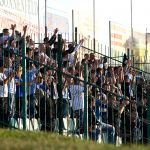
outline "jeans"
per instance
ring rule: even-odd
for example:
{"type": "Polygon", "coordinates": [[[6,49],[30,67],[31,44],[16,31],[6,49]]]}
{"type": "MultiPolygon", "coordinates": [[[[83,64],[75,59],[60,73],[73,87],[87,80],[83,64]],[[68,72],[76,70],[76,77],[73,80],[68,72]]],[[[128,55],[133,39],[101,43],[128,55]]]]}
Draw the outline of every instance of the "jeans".
{"type": "Polygon", "coordinates": [[[69,112],[69,104],[68,100],[63,98],[62,100],[58,99],[57,102],[57,113],[58,115],[56,116],[64,118],[68,116],[69,112]]]}
{"type": "Polygon", "coordinates": [[[61,98],[63,99],[58,99],[57,102],[57,108],[56,112],[57,114],[57,118],[59,118],[59,132],[63,132],[63,118],[67,117],[69,113],[69,103],[67,99],[61,98]]]}
{"type": "Polygon", "coordinates": [[[22,118],[23,117],[22,104],[23,98],[21,97],[16,97],[15,100],[15,104],[16,108],[14,117],[17,119],[18,118],[22,118]]]}
{"type": "Polygon", "coordinates": [[[113,144],[115,143],[115,129],[112,125],[108,124],[102,122],[100,125],[101,125],[101,128],[102,132],[106,132],[108,135],[108,143],[113,144]]]}
{"type": "Polygon", "coordinates": [[[76,127],[78,131],[79,129],[79,134],[82,134],[83,132],[83,111],[81,108],[80,110],[76,110],[73,112],[74,116],[72,117],[76,118],[77,122],[76,123],[76,127]]]}
{"type": "Polygon", "coordinates": [[[91,140],[96,141],[98,140],[100,135],[101,135],[101,128],[95,128],[97,129],[93,130],[92,131],[89,137],[90,137],[91,140]]]}
{"type": "Polygon", "coordinates": [[[34,94],[29,95],[27,96],[28,102],[28,111],[27,111],[29,118],[34,118],[36,113],[35,102],[36,99],[34,94]]]}
{"type": "Polygon", "coordinates": [[[0,126],[3,127],[8,126],[8,97],[0,97],[0,126]]]}
{"type": "Polygon", "coordinates": [[[14,117],[15,111],[15,94],[11,93],[7,93],[10,95],[8,95],[9,107],[9,114],[10,116],[9,115],[10,118],[14,117]]]}
{"type": "Polygon", "coordinates": [[[97,141],[100,135],[105,132],[106,134],[107,132],[107,139],[109,144],[114,144],[115,142],[115,128],[113,126],[102,122],[102,123],[99,124],[101,125],[94,130],[92,130],[90,137],[90,139],[94,140],[92,141],[97,141]]]}

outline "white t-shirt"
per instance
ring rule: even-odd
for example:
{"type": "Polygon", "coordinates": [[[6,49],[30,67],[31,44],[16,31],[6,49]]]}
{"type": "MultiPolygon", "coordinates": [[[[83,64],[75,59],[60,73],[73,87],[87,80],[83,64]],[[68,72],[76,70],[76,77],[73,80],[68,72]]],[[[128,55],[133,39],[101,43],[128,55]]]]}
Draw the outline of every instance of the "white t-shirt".
{"type": "MultiPolygon", "coordinates": [[[[16,92],[15,78],[14,77],[9,81],[8,86],[8,92],[12,94],[15,94],[16,92]]],[[[4,72],[7,77],[8,77],[9,74],[12,70],[12,68],[7,68],[5,72],[4,72]]]]}
{"type": "Polygon", "coordinates": [[[71,104],[70,105],[72,106],[73,110],[85,109],[84,108],[84,87],[80,85],[70,85],[69,87],[71,95],[71,104]]]}
{"type": "Polygon", "coordinates": [[[50,59],[44,52],[40,52],[39,55],[40,57],[44,57],[45,63],[47,63],[50,59]]]}
{"type": "MultiPolygon", "coordinates": [[[[4,85],[0,85],[0,95],[1,99],[3,97],[8,97],[8,85],[6,84],[2,84],[4,85]]],[[[4,73],[0,73],[0,81],[2,81],[3,83],[4,79],[6,79],[6,75],[4,73]]]]}

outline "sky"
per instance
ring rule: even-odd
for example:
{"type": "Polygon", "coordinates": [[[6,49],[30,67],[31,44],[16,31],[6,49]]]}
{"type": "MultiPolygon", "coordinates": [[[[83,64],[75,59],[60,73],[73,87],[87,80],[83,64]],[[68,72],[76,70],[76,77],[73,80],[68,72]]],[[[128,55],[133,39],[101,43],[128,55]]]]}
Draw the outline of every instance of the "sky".
{"type": "MultiPolygon", "coordinates": [[[[107,36],[108,38],[109,25],[109,21],[115,22],[127,27],[131,28],[131,0],[95,0],[95,23],[98,28],[97,32],[101,41],[107,44],[108,43],[107,36]]],[[[72,8],[75,12],[78,12],[79,16],[75,16],[76,20],[75,24],[82,24],[84,27],[84,18],[87,19],[87,17],[91,17],[91,23],[93,20],[92,21],[93,13],[93,0],[47,0],[50,11],[55,11],[55,9],[58,10],[57,13],[64,14],[70,16],[71,16],[71,12],[72,8]]],[[[150,32],[150,21],[149,17],[150,11],[150,0],[132,0],[132,25],[134,30],[142,32],[145,32],[147,27],[147,31],[150,32]]]]}

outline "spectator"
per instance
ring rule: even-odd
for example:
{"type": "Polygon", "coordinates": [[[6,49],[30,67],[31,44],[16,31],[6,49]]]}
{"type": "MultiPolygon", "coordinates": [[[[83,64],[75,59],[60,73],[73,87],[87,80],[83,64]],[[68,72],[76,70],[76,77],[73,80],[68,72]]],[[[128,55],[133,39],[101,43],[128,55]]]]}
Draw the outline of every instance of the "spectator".
{"type": "MultiPolygon", "coordinates": [[[[15,77],[12,77],[10,81],[9,79],[8,86],[8,104],[9,118],[13,118],[14,117],[15,109],[15,100],[16,88],[15,81],[15,77]]],[[[9,57],[5,57],[5,65],[6,69],[4,73],[5,73],[6,77],[8,77],[13,70],[14,69],[13,67],[13,63],[11,58],[9,57]]]]}
{"type": "Polygon", "coordinates": [[[14,72],[10,72],[10,73],[6,78],[5,72],[4,74],[5,70],[4,63],[1,59],[0,62],[0,121],[5,124],[3,125],[6,126],[8,125],[9,112],[8,111],[9,104],[8,106],[8,82],[13,78],[14,74],[14,72]]]}
{"type": "MultiPolygon", "coordinates": [[[[22,108],[23,86],[22,67],[18,67],[18,65],[22,60],[22,47],[23,39],[26,38],[26,48],[27,70],[26,79],[28,95],[28,115],[30,118],[35,117],[36,112],[36,108],[38,108],[38,113],[37,118],[41,118],[42,130],[46,128],[47,131],[54,130],[54,125],[49,125],[54,123],[54,118],[59,117],[55,114],[58,114],[57,110],[63,110],[58,112],[61,117],[70,117],[68,111],[71,107],[73,114],[70,118],[77,118],[77,126],[78,132],[83,133],[84,95],[84,87],[80,80],[83,80],[84,63],[88,63],[88,84],[90,83],[92,87],[89,90],[88,98],[89,104],[88,108],[89,118],[89,134],[91,139],[98,139],[102,131],[108,130],[109,137],[108,139],[109,143],[114,143],[114,135],[118,136],[122,136],[123,129],[129,129],[130,124],[126,124],[126,127],[124,121],[131,122],[132,133],[127,132],[129,131],[124,132],[125,137],[127,134],[127,141],[131,142],[128,138],[128,134],[132,135],[132,141],[141,139],[135,138],[136,132],[140,133],[140,117],[143,117],[141,110],[147,105],[143,101],[147,99],[145,95],[149,92],[146,89],[146,82],[144,76],[141,72],[138,75],[137,71],[131,68],[131,61],[125,54],[123,58],[122,66],[115,64],[115,66],[107,60],[107,56],[97,58],[95,54],[93,53],[88,54],[84,47],[82,51],[83,59],[80,59],[81,54],[78,50],[82,48],[82,45],[86,38],[81,39],[78,44],[72,43],[67,44],[65,39],[62,40],[62,70],[63,74],[62,78],[63,82],[62,89],[58,88],[59,82],[57,76],[57,68],[58,70],[57,58],[59,45],[58,44],[57,37],[58,29],[56,28],[50,40],[48,37],[44,38],[44,43],[39,44],[39,47],[35,47],[35,44],[30,35],[26,36],[27,26],[23,26],[23,34],[16,30],[16,25],[11,25],[12,35],[10,35],[8,29],[3,29],[3,32],[0,36],[0,43],[3,48],[0,48],[1,60],[3,64],[0,68],[1,72],[0,78],[2,83],[0,84],[1,90],[0,89],[1,95],[0,99],[4,99],[0,103],[6,107],[0,109],[2,110],[0,116],[1,120],[5,118],[6,123],[8,120],[8,115],[13,116],[13,104],[7,105],[8,103],[8,97],[12,103],[13,103],[13,96],[15,93],[16,107],[15,118],[22,117],[22,108]],[[17,69],[14,81],[14,77],[13,69],[17,69]],[[134,96],[136,99],[136,103],[132,104],[134,96]],[[10,105],[10,114],[6,110],[10,105]],[[76,78],[68,77],[72,75],[78,77],[76,78]],[[61,92],[62,96],[62,100],[59,96],[61,92]],[[49,70],[51,66],[54,70],[49,70]],[[45,118],[45,110],[46,112],[46,121],[45,118]],[[134,108],[133,111],[129,108],[134,108]],[[133,116],[130,119],[129,115],[133,116]],[[68,103],[70,100],[70,107],[68,103]],[[3,66],[4,62],[6,66],[3,66]],[[16,85],[16,91],[14,90],[16,85]],[[35,96],[35,90],[37,95],[35,96]],[[36,98],[38,98],[38,103],[36,99],[36,98]],[[97,88],[99,88],[97,93],[97,88]]],[[[145,107],[145,120],[144,122],[147,127],[146,114],[147,112],[145,107]]]]}
{"type": "Polygon", "coordinates": [[[22,105],[23,101],[22,103],[23,99],[23,86],[22,71],[22,67],[21,66],[17,66],[16,71],[15,79],[16,89],[16,93],[15,97],[16,105],[15,103],[16,108],[15,117],[13,117],[17,119],[18,118],[22,118],[23,117],[22,114],[23,116],[22,112],[23,113],[22,109],[22,105]]]}
{"type": "Polygon", "coordinates": [[[34,118],[36,113],[35,103],[36,103],[35,93],[36,89],[36,78],[37,80],[36,75],[36,70],[37,72],[36,68],[35,68],[33,63],[29,61],[27,61],[27,76],[26,74],[27,78],[27,90],[28,88],[27,92],[28,108],[28,115],[30,118],[34,118]]]}
{"type": "MultiPolygon", "coordinates": [[[[107,104],[107,100],[106,97],[103,97],[98,89],[97,89],[95,105],[94,111],[95,109],[96,118],[98,122],[99,128],[98,127],[97,130],[99,129],[99,132],[97,131],[99,133],[104,132],[108,133],[108,143],[114,144],[115,136],[115,128],[111,125],[103,122],[102,120],[103,114],[102,110],[103,108],[101,107],[105,106],[102,104],[107,104]]],[[[97,138],[98,140],[98,137],[97,138]]]]}
{"type": "Polygon", "coordinates": [[[81,82],[78,81],[78,79],[74,79],[73,85],[72,83],[69,87],[69,88],[71,95],[71,104],[70,104],[73,110],[73,117],[77,118],[77,128],[79,131],[79,133],[83,133],[83,118],[84,102],[84,88],[81,82]]]}

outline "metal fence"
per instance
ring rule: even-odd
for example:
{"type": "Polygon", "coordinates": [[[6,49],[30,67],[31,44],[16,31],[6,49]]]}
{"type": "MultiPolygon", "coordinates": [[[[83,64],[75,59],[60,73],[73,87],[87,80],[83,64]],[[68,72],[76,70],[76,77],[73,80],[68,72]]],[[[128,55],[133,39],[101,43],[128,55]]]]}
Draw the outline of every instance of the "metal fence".
{"type": "MultiPolygon", "coordinates": [[[[119,61],[99,52],[96,52],[85,46],[82,39],[81,39],[79,43],[65,43],[60,33],[58,36],[58,41],[56,41],[56,36],[54,33],[49,40],[45,38],[44,43],[33,43],[32,40],[24,37],[18,41],[12,40],[6,40],[1,43],[0,76],[0,124],[1,128],[21,129],[33,131],[47,131],[59,133],[68,136],[74,136],[80,138],[90,139],[99,143],[107,143],[120,145],[122,143],[126,144],[131,143],[135,143],[148,144],[150,140],[150,119],[149,115],[150,97],[150,83],[144,76],[150,76],[148,72],[141,71],[140,69],[133,67],[131,62],[125,54],[123,57],[123,62],[119,61]]],[[[105,53],[108,48],[105,47],[105,53]]]]}

